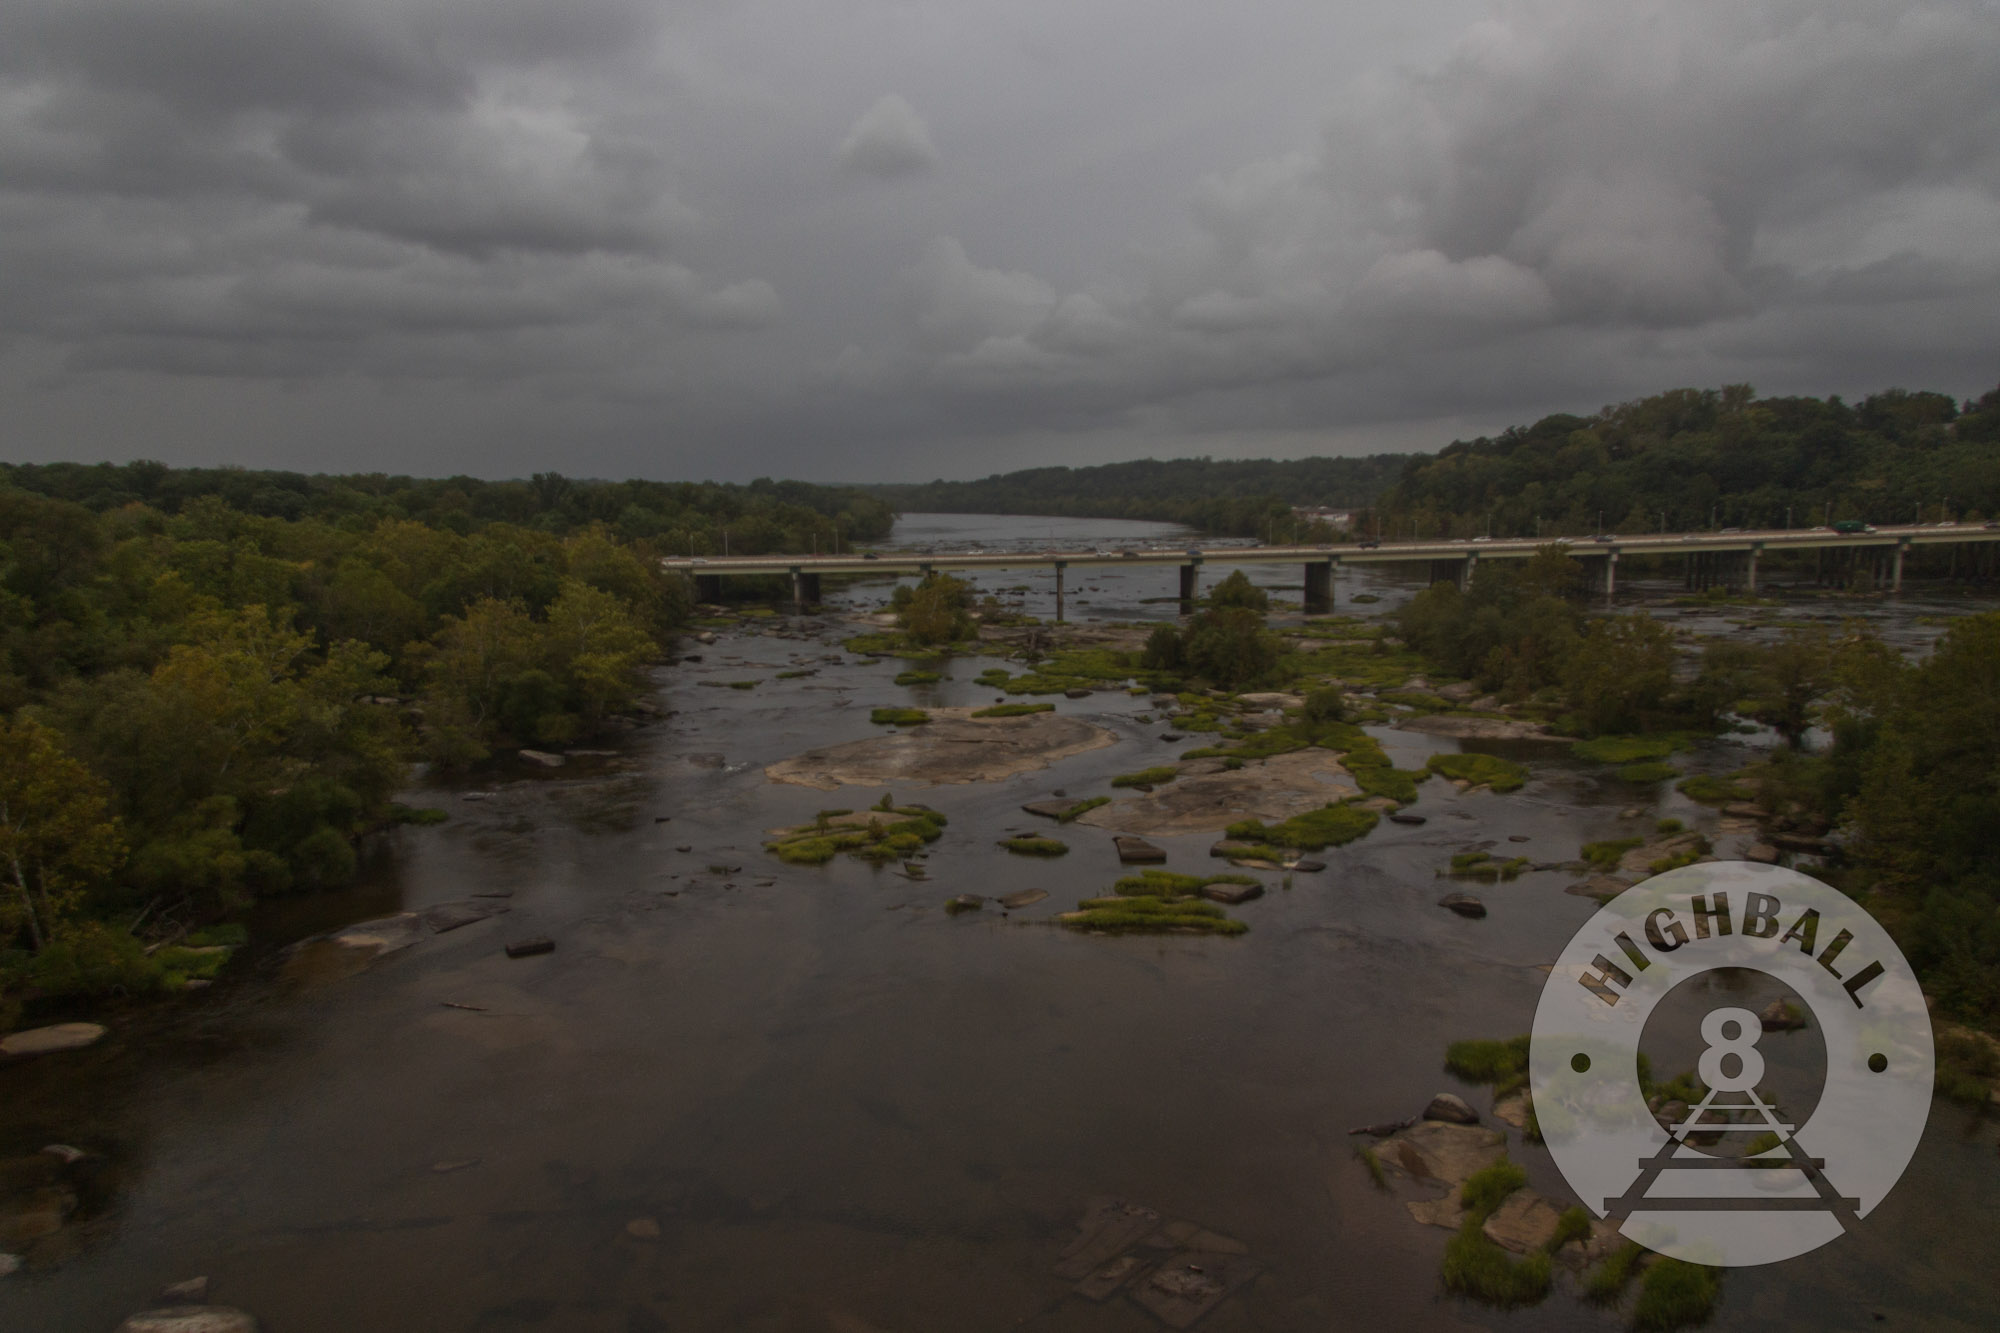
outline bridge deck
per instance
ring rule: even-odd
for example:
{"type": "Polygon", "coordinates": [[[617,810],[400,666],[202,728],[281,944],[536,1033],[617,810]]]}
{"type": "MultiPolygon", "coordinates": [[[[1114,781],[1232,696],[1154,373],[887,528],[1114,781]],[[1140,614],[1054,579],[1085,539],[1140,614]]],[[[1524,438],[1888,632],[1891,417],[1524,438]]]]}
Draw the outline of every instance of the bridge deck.
{"type": "Polygon", "coordinates": [[[667,557],[660,562],[666,570],[707,576],[788,573],[902,574],[938,571],[1067,566],[1305,563],[1376,564],[1442,560],[1526,558],[1548,542],[1566,540],[1572,557],[1639,556],[1878,547],[1890,548],[2000,541],[2000,526],[1888,526],[1861,534],[1825,530],[1770,530],[1741,532],[1619,535],[1609,541],[1572,538],[1384,542],[1373,546],[1360,543],[1325,545],[1147,547],[999,552],[883,552],[876,555],[768,555],[745,557],[667,557]]]}

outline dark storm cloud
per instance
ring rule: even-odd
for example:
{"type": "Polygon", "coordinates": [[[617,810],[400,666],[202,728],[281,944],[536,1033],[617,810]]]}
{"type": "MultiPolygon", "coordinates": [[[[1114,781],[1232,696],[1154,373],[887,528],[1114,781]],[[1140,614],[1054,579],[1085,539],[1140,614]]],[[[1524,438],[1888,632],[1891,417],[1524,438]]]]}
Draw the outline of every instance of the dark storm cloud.
{"type": "Polygon", "coordinates": [[[1861,392],[1898,382],[1976,393],[2000,372],[2000,9],[1984,0],[1425,1],[1357,13],[1283,0],[1164,23],[1141,1],[927,9],[803,0],[778,8],[614,0],[19,0],[0,11],[0,394],[33,456],[127,456],[190,437],[244,461],[322,465],[329,422],[351,431],[351,465],[569,471],[840,476],[961,474],[1026,463],[1138,454],[1433,445],[1450,434],[1686,384],[1749,379],[1768,391],[1861,392]]]}

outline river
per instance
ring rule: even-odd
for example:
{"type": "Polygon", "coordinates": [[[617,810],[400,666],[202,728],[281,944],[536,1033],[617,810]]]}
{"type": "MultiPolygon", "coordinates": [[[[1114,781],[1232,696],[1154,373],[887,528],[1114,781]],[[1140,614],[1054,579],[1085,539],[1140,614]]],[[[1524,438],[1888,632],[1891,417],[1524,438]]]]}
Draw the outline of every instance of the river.
{"type": "MultiPolygon", "coordinates": [[[[607,755],[551,771],[506,767],[411,797],[450,810],[449,823],[383,835],[353,891],[271,904],[256,922],[262,949],[207,993],[123,1018],[95,1048],[0,1069],[0,1158],[59,1140],[104,1155],[95,1212],[45,1265],[0,1279],[0,1329],[109,1330],[168,1283],[207,1274],[215,1301],[255,1311],[273,1333],[464,1330],[1111,1331],[1161,1327],[1129,1299],[1089,1302],[1050,1271],[1089,1197],[1119,1195],[1242,1241],[1262,1273],[1203,1320],[1202,1330],[1623,1327],[1565,1292],[1511,1316],[1439,1294],[1446,1231],[1417,1225],[1355,1162],[1349,1127],[1410,1115],[1455,1082],[1440,1067],[1449,1040],[1527,1031],[1547,964],[1595,907],[1555,871],[1480,890],[1492,914],[1470,921],[1438,909],[1438,865],[1482,840],[1549,862],[1630,827],[1631,790],[1568,758],[1537,758],[1529,785],[1508,797],[1424,787],[1425,827],[1389,825],[1327,856],[1330,867],[1233,911],[1252,926],[1242,938],[1092,937],[1052,928],[1052,912],[1104,891],[1121,871],[1105,834],[1071,825],[1067,858],[1034,863],[994,848],[1009,830],[1048,829],[1018,807],[1171,756],[1145,697],[1105,692],[1056,704],[1114,732],[1119,742],[1001,782],[895,792],[950,816],[921,882],[844,857],[820,867],[787,867],[761,852],[759,832],[883,794],[772,785],[762,766],[812,747],[873,735],[870,706],[990,703],[972,677],[994,660],[957,661],[939,685],[895,687],[896,664],[840,652],[846,628],[833,611],[807,626],[783,616],[745,622],[658,676],[666,718],[607,755]],[[275,946],[341,924],[505,890],[511,910],[361,966],[275,946]],[[947,915],[945,898],[1035,886],[1053,895],[1035,908],[947,915]],[[534,934],[556,942],[552,955],[509,960],[501,945],[534,934]]],[[[1991,1328],[2000,1250],[1991,1197],[2000,1177],[1992,1122],[1940,1101],[1904,1181],[1855,1234],[1789,1264],[1728,1272],[1714,1328],[1991,1328]]],[[[1101,521],[909,515],[898,545],[1185,542],[1177,528],[1101,521]]],[[[1072,580],[1072,618],[1169,618],[1172,571],[1108,568],[1072,580]]],[[[1797,615],[1863,614],[1914,646],[1965,602],[1802,602],[1797,615]]],[[[1373,570],[1341,581],[1340,613],[1383,615],[1416,586],[1373,570]]],[[[1047,615],[1048,576],[996,571],[981,584],[1047,615]]],[[[1568,1196],[1545,1151],[1515,1142],[1513,1155],[1545,1193],[1568,1196]]],[[[1208,834],[1165,840],[1174,870],[1210,869],[1208,834]]],[[[1455,742],[1381,729],[1399,764],[1455,742]]],[[[1747,736],[1703,751],[1701,767],[1734,768],[1761,739],[1747,736]]],[[[1645,817],[1714,818],[1664,785],[1645,817]]],[[[883,602],[885,581],[832,595],[848,611],[883,602]]],[[[1298,583],[1295,567],[1253,567],[1259,582],[1298,583]]],[[[1702,611],[1688,623],[1721,630],[1729,612],[1702,611]]]]}

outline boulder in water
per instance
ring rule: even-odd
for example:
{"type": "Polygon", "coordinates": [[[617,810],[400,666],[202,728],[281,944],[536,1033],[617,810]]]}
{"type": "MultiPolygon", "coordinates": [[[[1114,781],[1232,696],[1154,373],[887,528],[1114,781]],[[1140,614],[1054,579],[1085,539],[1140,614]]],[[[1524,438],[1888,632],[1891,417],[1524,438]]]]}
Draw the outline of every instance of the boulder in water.
{"type": "Polygon", "coordinates": [[[0,1058],[13,1059],[79,1049],[94,1044],[106,1034],[107,1029],[99,1024],[76,1022],[58,1024],[15,1032],[0,1038],[0,1058]]]}
{"type": "Polygon", "coordinates": [[[1470,1105],[1457,1095],[1449,1092],[1441,1092],[1432,1099],[1423,1112],[1423,1119],[1466,1125],[1478,1124],[1479,1115],[1470,1105]]]}
{"type": "Polygon", "coordinates": [[[1475,919],[1484,918],[1487,914],[1487,909],[1481,900],[1471,895],[1459,893],[1453,893],[1439,900],[1440,905],[1464,917],[1475,919]]]}

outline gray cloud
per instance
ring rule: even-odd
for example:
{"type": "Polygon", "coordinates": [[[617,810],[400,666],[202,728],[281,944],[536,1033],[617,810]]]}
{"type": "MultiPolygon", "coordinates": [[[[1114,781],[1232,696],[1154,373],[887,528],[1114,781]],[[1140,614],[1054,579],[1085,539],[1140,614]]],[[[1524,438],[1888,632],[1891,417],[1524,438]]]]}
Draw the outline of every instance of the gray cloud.
{"type": "Polygon", "coordinates": [[[2000,10],[1987,0],[1419,0],[1375,16],[1279,0],[1159,24],[1144,4],[977,6],[945,14],[800,0],[785,13],[646,0],[294,0],[22,0],[0,12],[0,388],[22,456],[134,456],[190,440],[191,458],[330,467],[724,475],[951,475],[1143,453],[1255,453],[1437,444],[1452,434],[1684,384],[1749,379],[1768,391],[1863,392],[1897,382],[1973,394],[2000,376],[2000,10]],[[855,185],[928,173],[921,190],[855,185]]]}
{"type": "Polygon", "coordinates": [[[857,119],[834,152],[838,162],[850,171],[888,178],[921,173],[933,166],[938,158],[926,122],[904,98],[893,93],[884,95],[857,119]]]}

